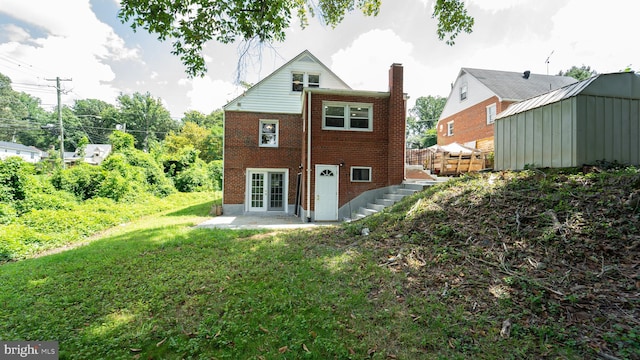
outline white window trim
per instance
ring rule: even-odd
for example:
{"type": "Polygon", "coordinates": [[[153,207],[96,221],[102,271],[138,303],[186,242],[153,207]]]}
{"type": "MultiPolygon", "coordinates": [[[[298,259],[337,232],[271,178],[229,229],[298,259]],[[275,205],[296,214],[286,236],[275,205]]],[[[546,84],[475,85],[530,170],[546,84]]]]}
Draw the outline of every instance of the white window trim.
{"type": "Polygon", "coordinates": [[[467,99],[468,97],[468,85],[465,81],[465,83],[462,83],[459,90],[460,101],[463,101],[467,99]],[[464,88],[464,92],[463,91],[464,88]],[[463,96],[464,93],[464,97],[463,96]]]}
{"type": "Polygon", "coordinates": [[[352,166],[350,169],[350,181],[353,182],[371,182],[372,180],[372,169],[371,167],[359,166],[352,166]],[[353,175],[353,173],[355,169],[363,169],[368,170],[369,174],[369,180],[354,180],[353,175]]]}
{"type": "Polygon", "coordinates": [[[322,108],[323,109],[322,116],[322,130],[345,131],[358,131],[369,132],[373,131],[373,103],[357,103],[343,102],[323,101],[322,108]],[[345,107],[345,126],[341,128],[337,127],[326,126],[326,107],[328,106],[345,107]],[[347,111],[352,107],[365,107],[369,109],[368,116],[368,128],[350,128],[350,111],[347,111]]]}
{"type": "MultiPolygon", "coordinates": [[[[252,174],[257,173],[262,173],[266,175],[271,172],[283,172],[284,174],[283,194],[284,206],[284,214],[289,212],[288,198],[289,194],[289,169],[285,168],[245,168],[245,202],[244,207],[247,212],[253,211],[264,212],[268,212],[266,203],[262,208],[251,208],[251,180],[252,174]]],[[[264,193],[262,193],[266,195],[267,189],[265,185],[264,193]]]]}
{"type": "Polygon", "coordinates": [[[490,125],[494,123],[495,122],[495,118],[497,115],[497,108],[495,103],[486,107],[486,115],[487,125],[490,125]],[[491,113],[494,116],[492,117],[491,118],[491,113]],[[493,109],[493,112],[491,112],[491,109],[493,109]]]}
{"type": "Polygon", "coordinates": [[[260,119],[259,124],[259,140],[258,138],[259,147],[264,147],[275,148],[279,147],[279,131],[280,129],[279,124],[279,120],[264,119],[260,119]],[[262,133],[263,125],[264,124],[275,124],[276,128],[275,137],[276,139],[275,144],[263,144],[262,141],[263,131],[262,133]]]}
{"type": "Polygon", "coordinates": [[[295,71],[291,71],[290,82],[290,91],[293,93],[299,93],[306,87],[312,87],[309,81],[309,77],[310,75],[314,75],[318,76],[318,83],[313,83],[313,84],[318,86],[312,86],[315,88],[319,88],[322,80],[322,77],[320,73],[309,73],[302,71],[297,71],[293,70],[295,71]],[[299,91],[293,90],[293,79],[294,75],[302,75],[303,78],[302,83],[302,89],[299,91]]]}
{"type": "Polygon", "coordinates": [[[447,136],[453,136],[454,134],[454,121],[449,121],[447,124],[447,136]]]}

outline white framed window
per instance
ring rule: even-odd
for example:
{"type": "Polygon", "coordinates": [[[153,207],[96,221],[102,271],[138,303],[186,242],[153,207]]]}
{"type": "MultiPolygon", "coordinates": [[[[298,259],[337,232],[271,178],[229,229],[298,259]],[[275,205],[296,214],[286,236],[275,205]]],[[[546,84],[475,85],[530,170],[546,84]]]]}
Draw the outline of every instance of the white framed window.
{"type": "Polygon", "coordinates": [[[371,182],[371,167],[367,167],[353,166],[355,167],[351,167],[351,181],[354,182],[371,182]]]}
{"type": "Polygon", "coordinates": [[[454,132],[454,123],[455,122],[451,121],[447,123],[447,136],[453,136],[454,132]]]}
{"type": "Polygon", "coordinates": [[[320,86],[320,75],[318,74],[308,74],[308,79],[307,84],[308,87],[319,88],[320,86]]]}
{"type": "Polygon", "coordinates": [[[260,120],[260,121],[259,147],[278,147],[279,139],[279,120],[260,120]]]}
{"type": "Polygon", "coordinates": [[[467,95],[468,89],[467,83],[462,83],[460,87],[460,101],[467,99],[467,95]]]}
{"type": "Polygon", "coordinates": [[[302,72],[292,72],[292,85],[291,90],[294,92],[301,92],[305,86],[309,87],[316,88],[320,87],[320,74],[310,74],[302,72]]]}
{"type": "Polygon", "coordinates": [[[304,86],[304,73],[299,73],[295,72],[293,73],[292,74],[292,91],[296,92],[300,92],[303,90],[304,86]]]}
{"type": "Polygon", "coordinates": [[[372,131],[373,127],[373,104],[355,103],[323,102],[323,121],[322,128],[325,130],[339,130],[362,131],[372,131]]]}
{"type": "Polygon", "coordinates": [[[493,124],[495,122],[496,112],[496,105],[495,103],[486,107],[486,119],[487,125],[493,124]]]}

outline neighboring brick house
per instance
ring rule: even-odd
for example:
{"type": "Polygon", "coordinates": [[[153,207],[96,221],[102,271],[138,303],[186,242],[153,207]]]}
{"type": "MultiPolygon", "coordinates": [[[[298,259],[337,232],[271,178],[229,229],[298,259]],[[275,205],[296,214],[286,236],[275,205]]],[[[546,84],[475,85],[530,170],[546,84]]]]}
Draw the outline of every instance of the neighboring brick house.
{"type": "Polygon", "coordinates": [[[444,145],[456,142],[466,146],[492,152],[494,148],[494,132],[493,125],[497,114],[506,109],[510,104],[534,97],[576,82],[577,80],[571,77],[533,74],[528,71],[522,73],[468,68],[462,68],[452,86],[451,91],[439,119],[437,126],[438,145],[444,145]]]}
{"type": "Polygon", "coordinates": [[[406,97],[403,92],[403,67],[394,63],[389,71],[390,92],[382,92],[353,90],[309,52],[304,51],[238,97],[224,106],[224,160],[223,211],[227,214],[241,214],[247,212],[280,212],[298,215],[307,221],[333,221],[350,215],[349,202],[368,191],[401,184],[404,179],[404,144],[406,97]]]}

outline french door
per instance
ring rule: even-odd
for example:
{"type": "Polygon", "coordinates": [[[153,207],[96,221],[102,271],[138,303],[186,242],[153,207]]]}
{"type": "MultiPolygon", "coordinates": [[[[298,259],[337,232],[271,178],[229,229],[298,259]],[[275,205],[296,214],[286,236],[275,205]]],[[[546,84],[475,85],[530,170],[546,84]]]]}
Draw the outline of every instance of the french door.
{"type": "Polygon", "coordinates": [[[287,206],[287,171],[267,170],[261,170],[248,170],[247,177],[248,211],[286,211],[287,206]]]}

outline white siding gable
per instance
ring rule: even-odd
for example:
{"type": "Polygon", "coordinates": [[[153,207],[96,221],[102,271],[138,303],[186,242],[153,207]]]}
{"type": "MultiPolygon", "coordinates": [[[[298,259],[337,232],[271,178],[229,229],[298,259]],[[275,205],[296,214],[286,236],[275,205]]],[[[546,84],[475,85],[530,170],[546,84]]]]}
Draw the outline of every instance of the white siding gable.
{"type": "Polygon", "coordinates": [[[497,95],[474,77],[463,71],[462,71],[453,86],[441,115],[440,116],[440,120],[462,111],[488,99],[497,95]],[[467,98],[464,100],[460,100],[460,89],[465,83],[467,86],[467,98]]]}
{"type": "Polygon", "coordinates": [[[289,62],[249,89],[244,93],[224,106],[224,111],[241,111],[275,113],[301,113],[302,103],[301,98],[302,92],[292,91],[292,73],[302,73],[320,76],[319,88],[340,89],[351,89],[345,83],[307,51],[305,51],[289,62]]]}

